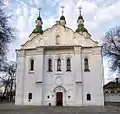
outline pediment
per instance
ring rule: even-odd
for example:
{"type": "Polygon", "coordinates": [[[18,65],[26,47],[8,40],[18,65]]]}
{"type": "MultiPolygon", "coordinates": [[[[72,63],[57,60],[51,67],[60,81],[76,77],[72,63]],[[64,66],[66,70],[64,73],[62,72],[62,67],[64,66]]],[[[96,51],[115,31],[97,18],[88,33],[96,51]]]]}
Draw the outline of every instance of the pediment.
{"type": "Polygon", "coordinates": [[[80,45],[84,47],[95,46],[99,45],[98,44],[97,42],[93,41],[90,37],[86,37],[84,34],[80,34],[76,32],[75,32],[71,29],[67,27],[63,27],[63,26],[59,24],[56,24],[54,25],[50,28],[45,30],[43,34],[42,35],[40,34],[31,34],[30,39],[31,40],[28,40],[24,45],[23,43],[22,48],[26,49],[31,48],[35,48],[39,46],[53,46],[60,45],[65,46],[63,45],[67,46],[80,45]]]}

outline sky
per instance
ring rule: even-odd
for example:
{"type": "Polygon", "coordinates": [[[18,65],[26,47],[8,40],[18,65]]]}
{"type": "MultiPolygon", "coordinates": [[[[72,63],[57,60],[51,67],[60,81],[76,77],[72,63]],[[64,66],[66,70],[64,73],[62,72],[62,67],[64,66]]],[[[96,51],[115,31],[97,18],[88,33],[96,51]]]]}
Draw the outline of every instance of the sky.
{"type": "MultiPolygon", "coordinates": [[[[7,11],[8,15],[12,15],[12,17],[10,21],[11,26],[15,27],[17,30],[16,36],[16,40],[9,45],[9,51],[8,56],[10,61],[15,61],[15,49],[21,48],[20,47],[20,45],[25,43],[29,38],[29,34],[31,33],[35,26],[35,21],[38,16],[38,8],[42,8],[41,12],[41,16],[43,20],[43,29],[46,29],[50,27],[54,24],[55,24],[61,15],[61,7],[59,6],[63,5],[65,7],[64,10],[64,15],[66,18],[67,26],[73,29],[74,31],[77,27],[77,18],[79,14],[79,12],[78,7],[81,6],[82,8],[82,14],[84,18],[85,22],[85,25],[94,40],[99,41],[104,37],[106,31],[107,31],[111,28],[118,26],[120,26],[120,0],[3,0],[5,7],[7,11]]],[[[108,81],[112,79],[112,74],[110,74],[107,65],[107,60],[104,60],[105,78],[108,81]]]]}

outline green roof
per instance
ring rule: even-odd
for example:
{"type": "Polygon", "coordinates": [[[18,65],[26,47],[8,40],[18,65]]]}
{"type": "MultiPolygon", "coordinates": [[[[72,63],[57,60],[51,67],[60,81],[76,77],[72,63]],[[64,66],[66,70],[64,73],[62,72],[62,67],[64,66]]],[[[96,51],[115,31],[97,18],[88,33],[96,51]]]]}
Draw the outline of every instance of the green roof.
{"type": "Polygon", "coordinates": [[[42,34],[43,33],[42,26],[38,25],[36,25],[36,27],[33,31],[32,33],[41,33],[42,34]]]}
{"type": "Polygon", "coordinates": [[[88,30],[84,27],[84,24],[79,24],[77,29],[76,32],[87,32],[88,34],[88,30]]]}

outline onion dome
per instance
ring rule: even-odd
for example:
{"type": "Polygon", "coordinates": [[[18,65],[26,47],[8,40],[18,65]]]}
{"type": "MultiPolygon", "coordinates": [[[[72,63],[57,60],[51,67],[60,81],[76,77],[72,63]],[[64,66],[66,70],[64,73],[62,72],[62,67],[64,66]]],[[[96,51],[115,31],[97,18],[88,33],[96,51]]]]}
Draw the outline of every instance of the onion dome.
{"type": "Polygon", "coordinates": [[[60,18],[60,20],[65,20],[65,16],[64,18],[63,14],[60,18]]]}
{"type": "Polygon", "coordinates": [[[40,16],[36,19],[39,20],[40,20],[43,25],[42,18],[40,16]]]}
{"type": "Polygon", "coordinates": [[[83,20],[84,23],[83,15],[82,17],[81,14],[78,18],[78,20],[83,20]]]}

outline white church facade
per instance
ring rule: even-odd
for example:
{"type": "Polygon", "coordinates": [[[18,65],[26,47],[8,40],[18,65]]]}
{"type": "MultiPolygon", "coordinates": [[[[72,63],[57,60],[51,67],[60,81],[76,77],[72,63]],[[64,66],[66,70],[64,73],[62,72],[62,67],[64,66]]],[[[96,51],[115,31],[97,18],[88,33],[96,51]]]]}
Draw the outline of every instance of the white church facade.
{"type": "Polygon", "coordinates": [[[40,14],[36,21],[36,27],[30,35],[30,39],[26,43],[21,46],[21,49],[16,50],[17,56],[17,69],[16,73],[17,79],[16,86],[16,90],[15,105],[29,105],[62,106],[77,106],[100,105],[104,105],[103,84],[103,67],[101,53],[101,48],[98,43],[92,40],[90,35],[87,30],[84,26],[84,20],[81,13],[77,20],[78,26],[76,32],[66,26],[66,21],[63,15],[60,17],[60,21],[57,21],[56,24],[44,31],[42,29],[42,25],[43,23],[40,14]]]}

